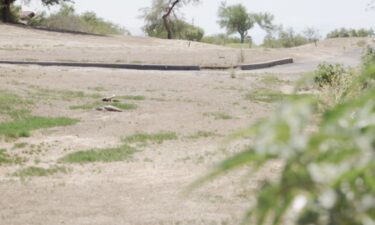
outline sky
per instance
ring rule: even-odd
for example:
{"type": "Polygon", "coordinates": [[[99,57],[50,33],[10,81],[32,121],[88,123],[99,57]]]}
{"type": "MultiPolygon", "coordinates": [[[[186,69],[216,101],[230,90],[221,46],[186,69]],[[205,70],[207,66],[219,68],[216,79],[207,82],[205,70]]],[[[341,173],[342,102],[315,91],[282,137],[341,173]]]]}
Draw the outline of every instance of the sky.
{"type": "MultiPolygon", "coordinates": [[[[292,27],[296,32],[301,32],[308,27],[316,28],[324,37],[331,30],[342,27],[353,28],[375,28],[375,10],[368,9],[368,4],[370,0],[227,0],[227,5],[237,4],[240,3],[246,6],[249,12],[268,12],[274,15],[276,24],[282,24],[286,28],[292,27]]],[[[76,11],[80,13],[87,11],[92,11],[103,18],[118,24],[126,28],[134,35],[144,35],[141,29],[144,23],[140,16],[140,9],[151,6],[152,0],[74,0],[76,11]]],[[[221,0],[201,0],[200,4],[193,4],[183,7],[181,11],[188,22],[194,21],[194,24],[204,28],[206,36],[225,32],[217,23],[217,13],[221,0]]],[[[248,33],[252,36],[256,43],[261,43],[265,33],[260,29],[256,27],[248,33]]],[[[41,7],[34,1],[25,9],[37,11],[41,11],[41,7]]]]}

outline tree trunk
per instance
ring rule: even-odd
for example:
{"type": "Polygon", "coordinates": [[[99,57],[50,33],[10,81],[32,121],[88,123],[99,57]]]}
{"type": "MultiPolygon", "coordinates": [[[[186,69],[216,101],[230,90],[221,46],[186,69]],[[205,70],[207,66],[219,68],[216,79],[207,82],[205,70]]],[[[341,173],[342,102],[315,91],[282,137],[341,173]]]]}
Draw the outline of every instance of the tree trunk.
{"type": "Polygon", "coordinates": [[[2,16],[2,20],[4,23],[8,23],[12,22],[11,13],[11,0],[3,0],[3,4],[1,10],[2,16]]]}
{"type": "Polygon", "coordinates": [[[241,38],[241,43],[243,44],[245,40],[245,35],[244,34],[240,34],[241,38]]]}
{"type": "Polygon", "coordinates": [[[164,26],[167,32],[167,37],[168,39],[172,39],[173,38],[172,33],[168,19],[168,16],[165,16],[164,14],[163,19],[164,26]]]}
{"type": "Polygon", "coordinates": [[[169,21],[169,17],[174,8],[181,0],[175,0],[172,4],[168,9],[166,13],[167,14],[164,14],[162,18],[163,18],[163,20],[164,26],[167,31],[167,35],[168,39],[172,39],[173,38],[172,33],[172,32],[169,21]]]}

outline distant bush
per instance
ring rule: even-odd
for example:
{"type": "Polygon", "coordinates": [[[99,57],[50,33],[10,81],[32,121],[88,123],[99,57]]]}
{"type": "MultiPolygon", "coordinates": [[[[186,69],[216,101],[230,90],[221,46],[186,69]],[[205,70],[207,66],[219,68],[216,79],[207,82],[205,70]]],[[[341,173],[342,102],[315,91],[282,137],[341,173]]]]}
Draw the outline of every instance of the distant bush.
{"type": "Polygon", "coordinates": [[[225,34],[216,34],[218,35],[207,36],[203,37],[201,41],[205,43],[220,45],[233,44],[240,44],[241,42],[240,38],[234,37],[229,36],[225,34]]]}
{"type": "Polygon", "coordinates": [[[82,32],[100,34],[119,34],[128,33],[125,29],[120,26],[104,20],[92,12],[87,12],[80,15],[76,14],[74,8],[71,6],[64,4],[58,12],[50,15],[51,16],[46,16],[43,14],[29,21],[29,25],[34,26],[39,26],[46,27],[52,29],[82,32]]]}
{"type": "Polygon", "coordinates": [[[272,34],[268,34],[265,38],[263,44],[264,47],[275,48],[287,48],[294,47],[302,45],[307,44],[313,41],[303,35],[295,33],[295,31],[291,28],[285,30],[282,28],[280,28],[277,33],[277,37],[273,36],[272,34]]]}
{"type": "Polygon", "coordinates": [[[92,33],[107,34],[117,34],[130,33],[118,25],[112,23],[104,20],[96,15],[94,12],[86,12],[80,16],[80,18],[83,22],[84,26],[88,29],[88,31],[92,33]]]}
{"type": "MultiPolygon", "coordinates": [[[[188,23],[184,21],[179,19],[176,19],[172,21],[171,20],[170,24],[174,39],[178,39],[196,41],[201,41],[204,35],[204,30],[201,28],[188,23]]],[[[143,28],[146,34],[151,37],[166,38],[167,38],[167,32],[162,22],[163,21],[152,21],[154,22],[148,24],[143,28]]]]}
{"type": "Polygon", "coordinates": [[[364,28],[356,30],[357,29],[350,29],[343,28],[339,29],[336,29],[327,34],[327,39],[333,38],[337,38],[354,37],[370,37],[374,36],[374,30],[372,29],[364,29],[364,28]]]}

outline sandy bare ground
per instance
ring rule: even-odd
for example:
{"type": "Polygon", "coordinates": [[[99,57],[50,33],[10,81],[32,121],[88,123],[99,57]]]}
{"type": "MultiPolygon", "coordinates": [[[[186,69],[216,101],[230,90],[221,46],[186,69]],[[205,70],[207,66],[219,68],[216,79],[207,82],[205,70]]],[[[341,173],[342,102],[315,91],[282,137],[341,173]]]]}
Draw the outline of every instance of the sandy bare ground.
{"type": "Polygon", "coordinates": [[[372,41],[366,38],[340,39],[331,40],[320,42],[316,48],[313,44],[290,49],[248,49],[242,50],[200,43],[177,40],[163,40],[145,37],[145,38],[126,36],[116,36],[106,37],[61,33],[36,30],[4,25],[0,25],[0,60],[50,61],[71,62],[96,62],[119,63],[139,63],[162,64],[192,65],[209,66],[231,66],[246,63],[253,63],[289,57],[293,57],[297,63],[321,60],[327,60],[349,54],[350,56],[354,52],[372,41]]]}
{"type": "MultiPolygon", "coordinates": [[[[235,190],[234,184],[240,182],[228,179],[208,186],[188,197],[181,198],[180,193],[193,181],[208,171],[211,166],[227,155],[218,148],[223,138],[232,132],[247,125],[270,110],[270,106],[250,102],[244,98],[246,92],[262,85],[256,83],[260,78],[256,76],[231,79],[228,72],[198,72],[194,73],[174,72],[167,73],[95,69],[78,69],[1,66],[1,88],[25,97],[36,96],[42,90],[50,89],[53,93],[38,102],[38,106],[34,110],[34,114],[48,116],[66,116],[81,120],[77,125],[34,132],[31,138],[17,139],[16,143],[29,143],[25,149],[12,149],[13,153],[22,155],[25,150],[29,160],[25,165],[0,167],[0,191],[3,195],[0,201],[0,211],[1,224],[34,224],[203,224],[219,224],[236,220],[249,203],[247,197],[239,197],[244,190],[235,190]],[[45,178],[33,178],[24,183],[8,174],[28,166],[33,165],[45,167],[53,166],[59,158],[71,152],[93,148],[101,148],[119,145],[121,138],[139,132],[156,133],[161,131],[172,131],[178,134],[179,140],[141,147],[130,162],[88,164],[83,166],[67,166],[73,170],[67,174],[60,174],[45,178]],[[92,99],[76,98],[69,100],[61,100],[60,93],[65,90],[82,91],[88,94],[99,93],[102,97],[114,93],[118,95],[138,95],[145,96],[147,100],[134,102],[139,107],[135,110],[118,113],[105,113],[92,110],[72,110],[68,107],[92,101],[92,99]],[[197,131],[206,131],[216,133],[214,137],[190,139],[197,131]],[[232,117],[228,120],[216,119],[209,113],[226,113],[232,117]],[[28,154],[32,145],[41,146],[42,152],[37,154],[28,154]]],[[[11,150],[15,142],[2,142],[1,146],[11,150]]],[[[256,185],[258,177],[252,177],[256,185]]]]}
{"type": "MultiPolygon", "coordinates": [[[[253,90],[264,88],[286,91],[291,90],[292,84],[287,80],[296,80],[301,73],[284,74],[279,82],[270,84],[264,81],[264,76],[276,76],[269,74],[249,74],[245,72],[236,72],[236,79],[231,78],[232,71],[170,72],[70,68],[0,65],[0,90],[5,90],[36,102],[32,114],[51,117],[64,116],[79,119],[79,123],[72,126],[35,131],[31,137],[8,141],[0,141],[0,148],[6,148],[10,153],[28,158],[25,164],[0,167],[0,225],[75,224],[79,225],[140,224],[235,224],[253,199],[252,191],[263,178],[276,176],[281,164],[276,161],[257,174],[249,174],[244,171],[219,179],[186,196],[181,195],[182,191],[219,161],[240,148],[233,146],[224,150],[221,143],[227,135],[248,125],[258,118],[266,116],[274,109],[273,105],[247,100],[244,95],[253,90]],[[70,153],[80,150],[118,146],[123,138],[138,132],[155,133],[162,131],[175,132],[179,139],[145,146],[138,146],[134,158],[128,161],[112,163],[96,163],[80,165],[64,165],[71,170],[65,174],[57,174],[47,177],[33,177],[22,180],[9,174],[28,166],[50,167],[57,164],[58,159],[70,153]],[[72,110],[71,106],[86,104],[96,100],[89,96],[107,96],[112,94],[120,96],[137,95],[146,97],[143,101],[128,100],[124,101],[138,105],[137,109],[118,113],[109,113],[88,109],[72,110]],[[212,132],[213,136],[190,138],[199,131],[212,132]],[[84,92],[84,96],[66,98],[67,92],[84,92]],[[14,149],[15,143],[27,143],[26,148],[14,149]],[[229,114],[229,119],[221,119],[218,114],[229,114]]],[[[0,25],[0,59],[98,61],[110,61],[123,60],[127,62],[139,60],[143,62],[187,64],[204,63],[210,64],[235,62],[238,50],[195,43],[188,49],[185,41],[164,41],[155,39],[127,37],[101,37],[65,34],[30,30],[0,25]]],[[[298,55],[300,60],[318,58],[319,53],[324,57],[333,57],[351,49],[358,49],[357,40],[342,40],[341,46],[335,42],[328,42],[327,46],[319,48],[307,46],[289,50],[248,50],[246,57],[249,62],[283,56],[287,53],[298,55]]]]}

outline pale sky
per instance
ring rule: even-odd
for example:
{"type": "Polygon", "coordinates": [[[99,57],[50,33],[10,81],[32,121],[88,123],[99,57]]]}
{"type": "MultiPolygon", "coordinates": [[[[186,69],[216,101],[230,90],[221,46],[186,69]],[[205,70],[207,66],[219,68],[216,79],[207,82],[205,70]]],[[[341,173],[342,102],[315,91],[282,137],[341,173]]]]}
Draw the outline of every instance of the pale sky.
{"type": "MultiPolygon", "coordinates": [[[[241,3],[247,7],[250,12],[271,12],[275,17],[275,23],[284,25],[284,27],[292,27],[297,31],[301,31],[308,27],[313,27],[319,31],[324,37],[326,33],[336,28],[344,27],[351,28],[375,28],[375,10],[369,10],[367,6],[370,0],[227,0],[227,5],[241,3]]],[[[77,12],[93,11],[99,16],[123,26],[127,29],[134,35],[142,35],[141,27],[143,26],[143,20],[139,18],[140,13],[139,8],[150,7],[152,0],[74,0],[77,12]]],[[[182,11],[186,20],[190,22],[194,20],[195,25],[202,27],[207,35],[226,32],[217,25],[217,13],[221,0],[202,0],[200,4],[183,7],[182,11]]],[[[250,31],[250,34],[258,44],[262,41],[264,32],[256,28],[250,31]]],[[[34,2],[27,8],[37,11],[41,9],[34,2]]]]}

